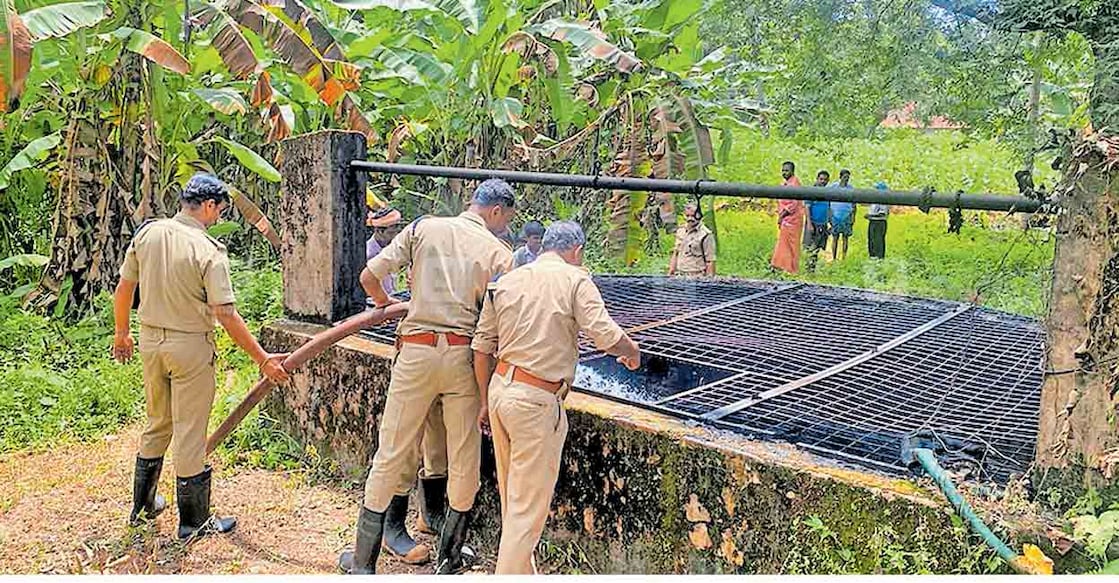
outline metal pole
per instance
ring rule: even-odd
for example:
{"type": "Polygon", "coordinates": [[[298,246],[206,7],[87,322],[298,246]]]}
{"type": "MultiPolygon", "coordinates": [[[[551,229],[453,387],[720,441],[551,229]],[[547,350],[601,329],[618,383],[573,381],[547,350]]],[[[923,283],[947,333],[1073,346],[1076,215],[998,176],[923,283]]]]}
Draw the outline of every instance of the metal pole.
{"type": "Polygon", "coordinates": [[[952,208],[1033,213],[1044,209],[1040,201],[1018,195],[932,193],[929,197],[918,191],[905,191],[803,187],[788,187],[702,180],[673,180],[533,172],[372,162],[359,160],[351,162],[351,168],[372,172],[393,174],[477,180],[499,178],[509,182],[598,189],[757,198],[849,202],[860,204],[882,204],[936,208],[952,208]]]}

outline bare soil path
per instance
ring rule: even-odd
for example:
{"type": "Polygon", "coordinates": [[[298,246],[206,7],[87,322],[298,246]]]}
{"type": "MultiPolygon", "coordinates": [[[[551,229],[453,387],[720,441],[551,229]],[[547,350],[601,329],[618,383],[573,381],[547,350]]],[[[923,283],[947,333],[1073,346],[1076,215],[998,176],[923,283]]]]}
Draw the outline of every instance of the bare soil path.
{"type": "MultiPolygon", "coordinates": [[[[132,426],[97,443],[68,444],[43,452],[21,452],[0,456],[0,573],[95,573],[208,574],[265,573],[269,574],[336,573],[335,561],[338,553],[352,543],[360,493],[333,486],[308,483],[301,474],[215,467],[213,503],[216,513],[237,516],[238,528],[229,535],[206,537],[185,546],[176,539],[177,514],[173,501],[173,470],[165,466],[159,489],[171,502],[170,507],[150,526],[133,529],[127,528],[135,447],[141,427],[132,426]]],[[[431,564],[412,568],[381,552],[379,573],[431,573],[431,564]]],[[[431,538],[421,534],[419,540],[433,545],[431,538]]]]}

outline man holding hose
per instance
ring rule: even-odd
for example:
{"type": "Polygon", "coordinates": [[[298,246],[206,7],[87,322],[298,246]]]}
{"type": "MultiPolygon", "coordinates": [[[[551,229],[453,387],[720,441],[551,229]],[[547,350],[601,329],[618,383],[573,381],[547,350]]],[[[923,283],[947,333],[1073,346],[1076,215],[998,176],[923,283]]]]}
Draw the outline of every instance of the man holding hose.
{"type": "Polygon", "coordinates": [[[131,359],[135,347],[130,328],[130,309],[139,286],[140,354],[142,360],[148,425],[141,437],[135,468],[131,524],[160,513],[167,503],[155,493],[166,450],[173,443],[180,539],[232,531],[237,521],[233,518],[220,518],[210,513],[211,468],[204,463],[207,425],[215,394],[215,320],[224,327],[234,342],[249,354],[265,377],[280,384],[289,378],[281,363],[287,354],[266,354],[235,308],[226,247],[205,231],[219,220],[231,201],[227,187],[214,176],[200,173],[191,178],[180,196],[181,210],[172,218],[153,221],[141,226],[127,250],[114,296],[114,358],[122,363],[131,359]]]}

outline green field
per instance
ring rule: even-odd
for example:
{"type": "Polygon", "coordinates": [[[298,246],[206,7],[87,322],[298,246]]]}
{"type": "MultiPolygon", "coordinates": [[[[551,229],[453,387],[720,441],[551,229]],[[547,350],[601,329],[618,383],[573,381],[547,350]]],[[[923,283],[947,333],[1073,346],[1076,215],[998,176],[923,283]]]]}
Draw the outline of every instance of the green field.
{"type": "MultiPolygon", "coordinates": [[[[1037,317],[1045,313],[1053,257],[1053,240],[1050,233],[1040,230],[1023,231],[1017,219],[965,213],[965,225],[959,235],[946,233],[947,212],[935,212],[925,215],[916,211],[904,211],[890,216],[887,238],[887,258],[879,261],[869,259],[866,244],[866,219],[857,217],[847,259],[827,264],[822,253],[815,273],[806,272],[802,253],[802,271],[792,279],[809,282],[863,288],[902,294],[970,302],[978,289],[980,303],[991,308],[1037,317]]],[[[770,272],[769,262],[776,240],[777,230],[773,213],[759,210],[726,210],[717,213],[719,240],[717,267],[719,275],[761,279],[790,278],[770,272]]],[[[645,258],[628,272],[665,273],[672,239],[664,236],[660,255],[645,258]]]]}

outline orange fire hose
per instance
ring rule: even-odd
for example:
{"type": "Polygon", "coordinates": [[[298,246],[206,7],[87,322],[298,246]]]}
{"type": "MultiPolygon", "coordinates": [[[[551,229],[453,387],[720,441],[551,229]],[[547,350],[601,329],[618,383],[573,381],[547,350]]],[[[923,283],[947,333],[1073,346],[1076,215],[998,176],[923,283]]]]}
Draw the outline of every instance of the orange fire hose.
{"type": "MultiPolygon", "coordinates": [[[[408,303],[404,302],[366,311],[351,317],[314,336],[284,359],[282,363],[283,368],[290,373],[295,371],[308,361],[343,339],[362,330],[377,326],[384,322],[404,316],[408,310],[408,303]]],[[[277,385],[266,378],[262,378],[207,440],[206,455],[210,454],[236,427],[244,418],[277,385]]]]}

